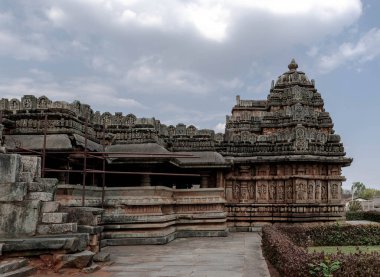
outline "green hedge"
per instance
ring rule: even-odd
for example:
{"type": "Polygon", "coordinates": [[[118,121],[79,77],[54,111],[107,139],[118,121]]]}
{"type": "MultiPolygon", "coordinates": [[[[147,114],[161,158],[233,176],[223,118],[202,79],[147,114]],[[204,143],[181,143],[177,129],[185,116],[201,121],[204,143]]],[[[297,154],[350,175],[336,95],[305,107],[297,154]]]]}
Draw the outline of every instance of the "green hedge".
{"type": "Polygon", "coordinates": [[[326,224],[314,226],[304,226],[300,225],[284,226],[278,226],[278,228],[290,238],[293,242],[302,247],[309,246],[325,246],[323,245],[336,246],[361,245],[380,245],[380,226],[374,225],[342,225],[337,223],[335,224],[326,224]]]}
{"type": "Polygon", "coordinates": [[[380,222],[380,212],[376,211],[359,211],[357,212],[346,212],[346,219],[349,220],[367,220],[376,222],[380,222]]]}
{"type": "MultiPolygon", "coordinates": [[[[310,264],[319,264],[325,260],[325,255],[322,253],[307,253],[305,248],[300,246],[312,245],[317,243],[313,239],[319,240],[324,236],[328,236],[332,234],[332,230],[337,230],[338,226],[330,225],[325,226],[308,227],[298,226],[264,226],[262,239],[263,251],[264,255],[279,272],[283,276],[310,276],[310,264]],[[324,233],[317,234],[322,231],[324,233]]],[[[330,262],[339,261],[341,265],[338,271],[334,272],[334,276],[380,276],[380,253],[366,253],[344,254],[339,252],[336,254],[328,255],[330,262]]],[[[357,226],[348,226],[347,230],[343,231],[345,238],[349,234],[355,234],[358,230],[357,226]]],[[[362,235],[365,237],[371,236],[368,229],[363,229],[362,235]]]]}

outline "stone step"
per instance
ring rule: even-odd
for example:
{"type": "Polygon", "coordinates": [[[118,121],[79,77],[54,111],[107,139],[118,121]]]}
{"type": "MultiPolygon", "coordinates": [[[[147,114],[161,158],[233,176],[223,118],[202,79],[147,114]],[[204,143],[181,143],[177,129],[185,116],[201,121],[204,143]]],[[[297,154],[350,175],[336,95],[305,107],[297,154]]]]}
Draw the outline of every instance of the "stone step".
{"type": "Polygon", "coordinates": [[[66,223],[68,218],[68,213],[57,212],[47,213],[46,212],[42,214],[42,223],[52,223],[57,224],[66,223]]]}
{"type": "Polygon", "coordinates": [[[36,268],[35,268],[31,266],[27,266],[20,268],[16,270],[6,273],[3,275],[0,276],[4,277],[23,277],[30,276],[34,273],[36,272],[36,268]]]}
{"type": "Polygon", "coordinates": [[[14,259],[10,260],[7,260],[0,262],[0,272],[0,276],[4,276],[2,274],[4,274],[8,272],[16,270],[25,266],[29,263],[28,262],[26,259],[14,259]]]}
{"type": "Polygon", "coordinates": [[[59,224],[41,224],[37,226],[37,233],[42,235],[53,234],[59,234],[66,233],[77,232],[77,223],[63,223],[59,224]]]}
{"type": "Polygon", "coordinates": [[[47,202],[43,202],[42,204],[41,211],[44,213],[48,213],[57,212],[60,206],[60,203],[58,202],[53,201],[49,201],[47,202]]]}
{"type": "Polygon", "coordinates": [[[0,244],[0,256],[2,256],[2,252],[3,246],[5,244],[1,243],[0,244]]]}
{"type": "Polygon", "coordinates": [[[29,183],[28,190],[31,192],[45,192],[54,193],[55,190],[57,185],[57,179],[53,178],[35,178],[35,182],[33,182],[29,183]]]}

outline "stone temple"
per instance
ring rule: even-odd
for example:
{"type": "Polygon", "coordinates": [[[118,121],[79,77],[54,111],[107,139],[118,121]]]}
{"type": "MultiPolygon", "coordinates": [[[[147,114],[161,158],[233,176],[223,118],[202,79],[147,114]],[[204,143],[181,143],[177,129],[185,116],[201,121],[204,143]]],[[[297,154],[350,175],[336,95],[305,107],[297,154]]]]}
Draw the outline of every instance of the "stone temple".
{"type": "Polygon", "coordinates": [[[97,246],[135,244],[139,243],[156,244],[166,243],[178,237],[195,236],[225,236],[230,231],[250,231],[264,223],[334,221],[344,217],[344,209],[341,199],[341,186],[344,179],[340,168],[351,165],[352,159],[347,158],[339,135],[335,134],[331,117],[325,110],[323,100],[314,83],[299,68],[293,59],[286,72],[273,81],[266,100],[243,100],[238,96],[230,114],[226,118],[225,134],[182,124],[166,126],[154,118],[138,118],[132,114],[94,112],[88,105],[77,102],[53,101],[44,96],[26,95],[20,99],[0,99],[0,130],[4,155],[0,153],[0,185],[3,194],[0,198],[0,237],[22,236],[26,237],[84,233],[97,234],[97,246]],[[86,213],[96,218],[89,223],[77,216],[86,213]]]}

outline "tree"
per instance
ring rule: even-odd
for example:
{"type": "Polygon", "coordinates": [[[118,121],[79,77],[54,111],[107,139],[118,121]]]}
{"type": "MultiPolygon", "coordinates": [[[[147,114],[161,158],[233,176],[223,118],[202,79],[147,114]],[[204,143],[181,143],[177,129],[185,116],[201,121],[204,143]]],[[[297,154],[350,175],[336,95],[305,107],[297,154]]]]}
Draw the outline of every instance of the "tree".
{"type": "Polygon", "coordinates": [[[366,189],[365,185],[361,182],[354,182],[352,185],[351,189],[352,193],[352,198],[353,200],[355,195],[358,196],[366,189]]]}
{"type": "Polygon", "coordinates": [[[361,194],[358,194],[358,197],[368,200],[373,199],[375,197],[380,196],[380,191],[375,189],[370,188],[366,188],[359,193],[361,194]]]}

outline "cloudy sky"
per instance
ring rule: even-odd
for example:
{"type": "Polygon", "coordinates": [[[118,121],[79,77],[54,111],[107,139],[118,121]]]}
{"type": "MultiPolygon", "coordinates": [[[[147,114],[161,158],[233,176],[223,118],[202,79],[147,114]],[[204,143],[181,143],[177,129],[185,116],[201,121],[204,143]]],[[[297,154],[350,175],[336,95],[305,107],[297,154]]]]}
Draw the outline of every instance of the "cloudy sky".
{"type": "Polygon", "coordinates": [[[203,0],[162,0],[158,1],[132,0],[67,0],[63,1],[45,0],[0,0],[0,97],[11,98],[28,94],[45,95],[54,100],[72,101],[77,99],[92,106],[94,110],[116,112],[133,113],[140,117],[154,117],[167,124],[183,123],[222,131],[226,113],[230,113],[237,94],[243,99],[266,99],[271,81],[284,72],[293,56],[297,61],[300,69],[316,81],[316,86],[324,98],[326,110],[331,113],[337,133],[341,135],[348,155],[354,158],[353,165],[342,172],[347,176],[346,188],[354,181],[363,181],[367,186],[380,188],[380,125],[379,121],[380,93],[380,0],[336,0],[227,0],[223,1],[203,0]]]}

